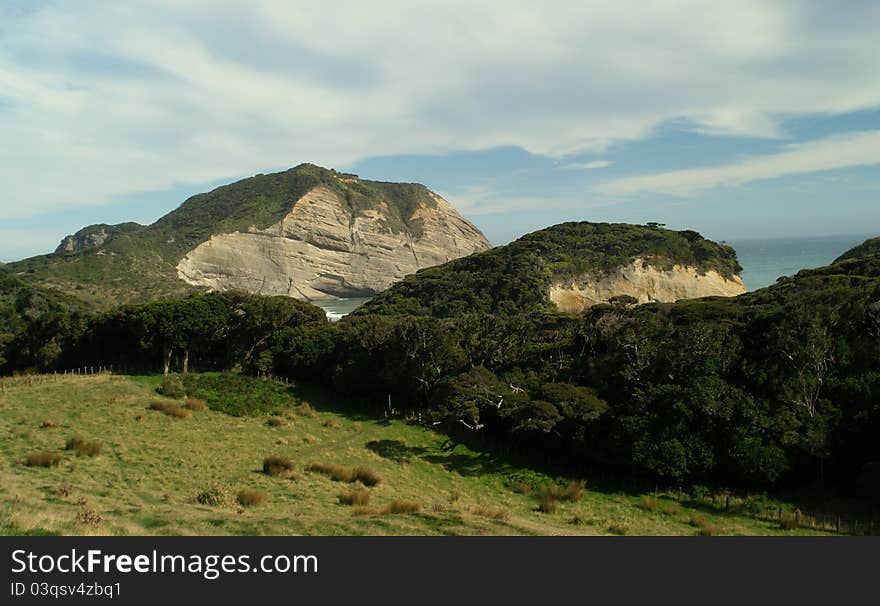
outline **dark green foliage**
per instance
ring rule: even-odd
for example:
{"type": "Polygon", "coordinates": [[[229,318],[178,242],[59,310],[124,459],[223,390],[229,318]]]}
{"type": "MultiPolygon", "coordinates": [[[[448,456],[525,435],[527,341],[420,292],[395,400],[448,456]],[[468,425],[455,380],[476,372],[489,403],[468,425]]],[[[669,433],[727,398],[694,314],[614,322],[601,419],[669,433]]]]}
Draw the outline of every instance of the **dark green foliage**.
{"type": "Polygon", "coordinates": [[[192,374],[184,376],[184,382],[188,395],[206,401],[211,409],[234,416],[256,416],[268,413],[278,414],[292,410],[299,403],[286,386],[244,375],[226,373],[220,374],[192,374]]]}
{"type": "Polygon", "coordinates": [[[158,393],[167,397],[178,399],[180,399],[186,396],[186,390],[179,376],[169,376],[164,378],[160,385],[155,389],[158,393]]]}
{"type": "Polygon", "coordinates": [[[839,257],[833,262],[836,264],[846,260],[869,257],[880,254],[880,237],[866,240],[864,243],[851,249],[839,257]]]}
{"type": "Polygon", "coordinates": [[[654,267],[666,269],[678,264],[692,266],[704,272],[714,270],[729,278],[741,271],[733,248],[707,241],[694,231],[677,232],[665,229],[631,225],[580,222],[561,224],[529,234],[510,244],[421,271],[406,278],[356,311],[355,315],[378,314],[404,314],[449,317],[472,313],[511,314],[548,310],[547,294],[552,281],[563,281],[584,274],[603,275],[640,257],[654,267]]]}

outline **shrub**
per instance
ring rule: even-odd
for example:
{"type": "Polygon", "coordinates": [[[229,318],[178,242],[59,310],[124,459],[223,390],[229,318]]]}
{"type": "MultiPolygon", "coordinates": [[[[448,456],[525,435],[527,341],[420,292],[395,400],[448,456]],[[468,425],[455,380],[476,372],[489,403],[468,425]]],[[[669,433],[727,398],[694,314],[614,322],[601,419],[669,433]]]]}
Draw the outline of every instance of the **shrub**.
{"type": "Polygon", "coordinates": [[[637,507],[646,511],[652,512],[658,509],[660,505],[659,500],[651,496],[643,495],[641,499],[637,506],[637,507]]]}
{"type": "Polygon", "coordinates": [[[297,409],[297,413],[301,416],[312,418],[318,417],[318,413],[313,409],[309,403],[305,402],[299,405],[297,409]]]}
{"type": "Polygon", "coordinates": [[[281,427],[286,425],[285,419],[278,417],[270,417],[266,423],[269,427],[281,427]]]}
{"type": "Polygon", "coordinates": [[[508,521],[510,518],[510,513],[506,510],[499,508],[476,507],[473,511],[475,515],[501,521],[508,521]]]}
{"type": "Polygon", "coordinates": [[[43,467],[47,468],[59,466],[62,457],[60,454],[49,452],[40,452],[36,453],[28,454],[25,459],[25,465],[33,467],[43,467]]]}
{"type": "Polygon", "coordinates": [[[609,526],[607,531],[611,534],[619,536],[624,536],[628,534],[629,530],[628,526],[621,524],[617,523],[609,526]]]}
{"type": "Polygon", "coordinates": [[[100,525],[103,520],[102,516],[97,512],[91,509],[83,509],[77,513],[77,522],[85,525],[96,526],[100,525]]]}
{"type": "Polygon", "coordinates": [[[800,526],[798,518],[794,515],[790,514],[786,514],[781,517],[779,521],[779,527],[783,530],[790,531],[798,529],[800,526]]]}
{"type": "Polygon", "coordinates": [[[419,503],[408,501],[394,500],[383,509],[383,513],[390,514],[410,514],[417,513],[421,507],[419,503]]]}
{"type": "Polygon", "coordinates": [[[577,481],[572,481],[567,484],[562,493],[562,500],[573,502],[579,502],[583,497],[586,487],[586,483],[581,480],[577,481]]]}
{"type": "Polygon", "coordinates": [[[373,471],[366,468],[353,468],[335,464],[313,463],[307,467],[307,471],[312,472],[320,473],[329,477],[334,481],[347,482],[354,482],[358,481],[369,487],[377,485],[381,482],[381,477],[373,471]]]}
{"type": "Polygon", "coordinates": [[[279,456],[269,456],[264,458],[263,463],[263,473],[272,476],[292,476],[295,468],[294,463],[289,459],[279,456]]]}
{"type": "Polygon", "coordinates": [[[185,408],[192,411],[202,411],[208,408],[207,402],[204,400],[196,398],[187,398],[184,405],[185,408]]]}
{"type": "Polygon", "coordinates": [[[382,480],[380,476],[368,468],[359,467],[354,470],[354,479],[369,487],[378,485],[382,480]]]}
{"type": "Polygon", "coordinates": [[[335,429],[340,429],[342,426],[341,422],[337,419],[327,419],[323,424],[324,428],[335,429]]]}
{"type": "Polygon", "coordinates": [[[558,498],[548,494],[543,494],[539,500],[538,511],[547,514],[554,514],[558,509],[558,498]]]}
{"type": "Polygon", "coordinates": [[[164,377],[161,383],[156,389],[156,392],[167,397],[178,399],[182,398],[186,395],[186,391],[182,381],[178,376],[171,375],[171,376],[164,377]]]}
{"type": "Polygon", "coordinates": [[[217,507],[224,507],[232,504],[232,498],[230,492],[225,486],[219,485],[215,485],[199,492],[196,496],[196,500],[199,504],[217,507]]]}
{"type": "Polygon", "coordinates": [[[520,494],[527,496],[532,493],[533,487],[531,484],[525,482],[517,481],[509,484],[510,489],[514,492],[520,494]]]}
{"type": "Polygon", "coordinates": [[[164,402],[152,402],[149,407],[150,410],[158,411],[173,418],[183,419],[191,417],[192,411],[181,406],[176,404],[171,404],[164,402]]]}
{"type": "Polygon", "coordinates": [[[39,427],[41,428],[39,429],[44,429],[53,428],[57,426],[57,424],[51,421],[46,420],[41,423],[39,427]]]}
{"type": "Polygon", "coordinates": [[[101,442],[95,441],[88,441],[79,436],[68,439],[66,446],[66,450],[75,451],[78,456],[87,456],[92,457],[100,454],[102,447],[101,442]]]}
{"type": "Polygon", "coordinates": [[[689,524],[694,527],[699,528],[704,526],[709,525],[709,521],[703,514],[696,512],[692,512],[689,519],[689,524]]]}
{"type": "Polygon", "coordinates": [[[361,489],[362,490],[354,490],[340,493],[338,496],[339,503],[343,505],[354,506],[364,506],[369,504],[370,499],[370,495],[369,491],[361,489]]]}
{"type": "Polygon", "coordinates": [[[249,489],[242,489],[237,492],[236,500],[243,507],[258,506],[264,504],[267,500],[267,494],[261,491],[249,489]]]}

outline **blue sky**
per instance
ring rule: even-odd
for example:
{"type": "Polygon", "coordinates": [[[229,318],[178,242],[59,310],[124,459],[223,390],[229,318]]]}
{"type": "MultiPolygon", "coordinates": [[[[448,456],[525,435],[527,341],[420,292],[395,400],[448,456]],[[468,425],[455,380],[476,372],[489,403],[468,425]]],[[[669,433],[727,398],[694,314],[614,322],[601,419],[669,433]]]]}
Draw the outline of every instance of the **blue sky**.
{"type": "Polygon", "coordinates": [[[422,182],[449,199],[496,244],[562,220],[664,222],[674,227],[696,229],[715,239],[880,232],[880,2],[656,1],[504,2],[451,0],[441,3],[402,1],[300,3],[286,1],[132,0],[126,3],[7,1],[0,4],[0,221],[0,259],[7,261],[52,250],[62,236],[92,222],[153,221],[193,194],[242,177],[311,161],[377,179],[422,182]]]}

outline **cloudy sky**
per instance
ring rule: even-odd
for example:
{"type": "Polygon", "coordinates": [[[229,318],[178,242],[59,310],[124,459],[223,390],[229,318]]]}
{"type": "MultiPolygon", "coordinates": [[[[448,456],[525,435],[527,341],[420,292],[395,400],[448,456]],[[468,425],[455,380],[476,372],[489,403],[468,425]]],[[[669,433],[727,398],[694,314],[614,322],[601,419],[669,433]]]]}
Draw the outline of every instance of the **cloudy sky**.
{"type": "Polygon", "coordinates": [[[420,181],[446,196],[497,243],[562,220],[658,221],[699,230],[716,239],[880,232],[880,1],[576,1],[384,0],[341,2],[178,0],[77,1],[1,0],[0,11],[0,259],[9,260],[52,250],[62,236],[92,222],[153,221],[191,195],[231,180],[308,161],[377,179],[420,181]]]}

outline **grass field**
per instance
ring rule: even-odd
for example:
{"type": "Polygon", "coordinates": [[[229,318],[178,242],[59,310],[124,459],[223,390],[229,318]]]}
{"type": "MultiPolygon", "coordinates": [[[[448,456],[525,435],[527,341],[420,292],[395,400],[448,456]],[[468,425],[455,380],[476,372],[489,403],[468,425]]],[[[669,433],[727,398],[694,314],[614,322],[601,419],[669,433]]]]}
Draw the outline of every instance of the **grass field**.
{"type": "Polygon", "coordinates": [[[131,535],[149,534],[192,535],[389,535],[582,535],[811,534],[807,530],[752,516],[745,507],[725,511],[666,496],[583,489],[576,478],[555,478],[449,441],[447,437],[400,419],[375,419],[352,413],[325,395],[267,384],[254,390],[256,401],[242,404],[242,378],[230,378],[240,391],[224,394],[222,377],[206,376],[197,401],[174,400],[155,393],[161,377],[125,377],[106,374],[88,377],[70,376],[7,388],[0,398],[0,534],[131,535]],[[259,406],[265,398],[272,406],[259,406]]]}

